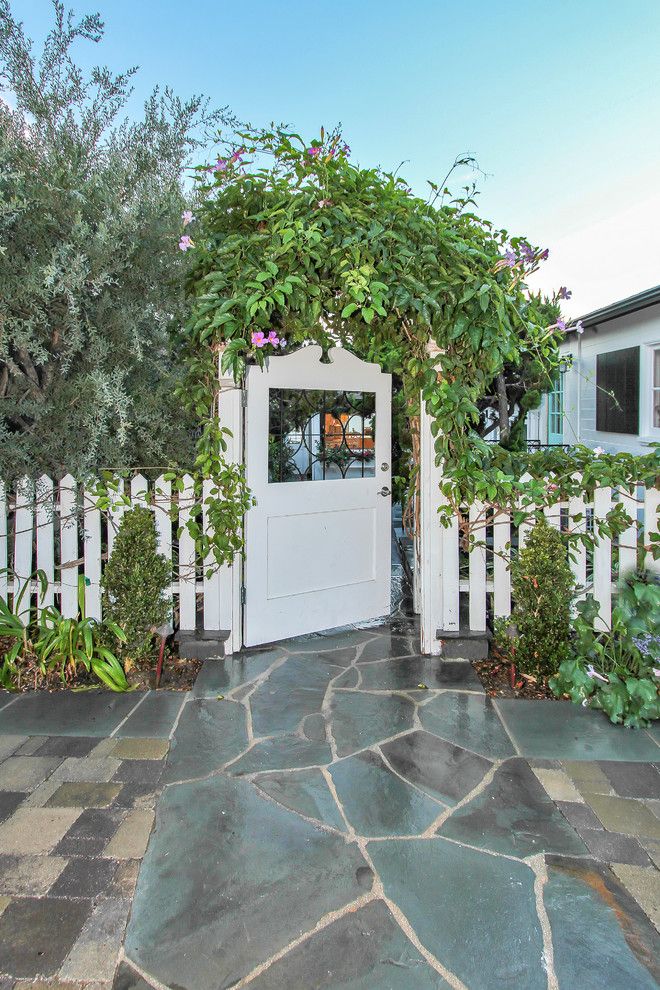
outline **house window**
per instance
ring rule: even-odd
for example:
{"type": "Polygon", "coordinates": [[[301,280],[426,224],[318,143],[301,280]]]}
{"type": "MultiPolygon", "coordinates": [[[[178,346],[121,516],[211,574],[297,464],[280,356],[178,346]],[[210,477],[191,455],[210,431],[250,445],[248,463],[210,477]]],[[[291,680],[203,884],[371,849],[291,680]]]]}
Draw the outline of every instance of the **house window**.
{"type": "Polygon", "coordinates": [[[597,399],[596,406],[596,430],[606,432],[637,435],[639,431],[639,392],[640,352],[639,347],[632,347],[597,355],[596,366],[597,399]]]}
{"type": "Polygon", "coordinates": [[[653,351],[652,388],[652,417],[651,421],[654,429],[660,429],[660,347],[656,347],[653,351]]]}
{"type": "Polygon", "coordinates": [[[548,441],[549,445],[563,444],[564,391],[563,386],[564,375],[559,373],[556,378],[552,390],[549,394],[548,401],[548,441]]]}

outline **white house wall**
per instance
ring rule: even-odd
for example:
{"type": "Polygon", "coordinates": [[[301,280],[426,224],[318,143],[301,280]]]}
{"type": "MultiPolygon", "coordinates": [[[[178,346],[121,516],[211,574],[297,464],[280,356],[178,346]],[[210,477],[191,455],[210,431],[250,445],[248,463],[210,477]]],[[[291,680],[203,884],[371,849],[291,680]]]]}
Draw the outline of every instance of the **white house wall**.
{"type": "MultiPolygon", "coordinates": [[[[561,353],[573,356],[573,366],[564,374],[564,442],[568,444],[581,443],[591,447],[601,447],[608,452],[649,453],[648,443],[660,441],[660,430],[653,431],[651,417],[652,347],[660,344],[660,306],[655,305],[643,310],[608,322],[598,327],[588,328],[580,338],[573,333],[561,348],[561,353]],[[596,430],[596,355],[635,346],[640,346],[640,368],[639,435],[604,432],[596,430]]],[[[541,408],[528,416],[528,439],[547,443],[548,409],[547,397],[544,397],[541,408]]]]}

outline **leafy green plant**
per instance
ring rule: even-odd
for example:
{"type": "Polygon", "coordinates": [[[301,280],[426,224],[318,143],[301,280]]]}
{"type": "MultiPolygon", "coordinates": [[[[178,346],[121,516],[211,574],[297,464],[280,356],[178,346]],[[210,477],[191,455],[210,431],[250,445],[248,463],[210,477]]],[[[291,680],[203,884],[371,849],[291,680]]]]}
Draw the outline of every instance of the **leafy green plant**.
{"type": "Polygon", "coordinates": [[[125,643],[121,651],[127,662],[139,663],[152,657],[154,649],[154,630],[165,623],[169,614],[169,605],[163,593],[171,581],[171,563],[158,552],[156,527],[153,513],[146,507],[136,506],[124,513],[103,578],[103,614],[124,631],[125,643]]]}
{"type": "MultiPolygon", "coordinates": [[[[0,669],[0,685],[9,690],[19,690],[29,682],[33,682],[35,687],[55,676],[63,683],[74,685],[79,675],[79,666],[113,691],[125,691],[129,687],[123,667],[117,657],[105,643],[109,636],[122,643],[125,638],[123,631],[111,621],[101,623],[85,614],[85,579],[81,576],[78,582],[78,597],[79,615],[74,618],[66,618],[53,606],[42,608],[37,622],[34,609],[30,608],[25,615],[21,610],[22,601],[31,584],[31,580],[26,581],[17,597],[12,612],[6,600],[0,597],[0,637],[15,641],[5,654],[0,669]]],[[[42,599],[48,581],[42,571],[37,573],[42,599]]]]}
{"type": "Polygon", "coordinates": [[[549,684],[556,696],[568,695],[574,702],[603,710],[612,722],[638,728],[660,717],[659,687],[660,683],[660,583],[644,571],[632,575],[622,582],[613,608],[610,629],[601,631],[595,627],[600,605],[591,594],[578,604],[574,623],[574,655],[563,662],[549,684]]]}
{"type": "Polygon", "coordinates": [[[569,654],[571,606],[574,589],[574,579],[567,561],[566,547],[558,530],[550,526],[542,517],[531,530],[524,548],[511,564],[514,607],[511,620],[517,631],[515,659],[516,666],[522,673],[545,677],[554,674],[569,654]]]}

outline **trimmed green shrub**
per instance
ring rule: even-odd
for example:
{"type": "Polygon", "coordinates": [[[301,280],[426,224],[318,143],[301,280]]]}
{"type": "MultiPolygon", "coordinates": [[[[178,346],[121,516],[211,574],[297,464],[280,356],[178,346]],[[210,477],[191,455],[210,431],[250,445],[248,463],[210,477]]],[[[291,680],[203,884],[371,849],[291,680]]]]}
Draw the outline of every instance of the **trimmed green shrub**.
{"type": "Polygon", "coordinates": [[[571,629],[571,604],[574,592],[574,579],[567,560],[566,548],[559,531],[549,525],[542,517],[531,530],[525,546],[511,565],[514,607],[511,621],[517,630],[515,661],[517,668],[523,673],[544,677],[554,674],[569,654],[571,629]]]}
{"type": "Polygon", "coordinates": [[[124,630],[126,641],[121,654],[136,664],[153,657],[154,629],[164,624],[168,618],[169,606],[164,593],[171,580],[171,566],[169,561],[158,552],[156,527],[152,512],[145,507],[138,506],[126,511],[120,524],[111,555],[103,574],[103,616],[124,630]]]}

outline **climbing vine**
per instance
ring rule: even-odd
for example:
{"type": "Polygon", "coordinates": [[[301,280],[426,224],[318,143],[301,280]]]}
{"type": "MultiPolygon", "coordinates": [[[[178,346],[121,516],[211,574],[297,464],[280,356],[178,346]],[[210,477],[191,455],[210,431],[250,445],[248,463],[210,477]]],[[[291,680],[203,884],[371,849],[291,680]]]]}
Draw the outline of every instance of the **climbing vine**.
{"type": "MultiPolygon", "coordinates": [[[[443,463],[446,520],[458,506],[478,500],[501,506],[522,505],[522,514],[599,483],[625,487],[638,480],[653,485],[660,470],[657,449],[643,457],[597,455],[582,446],[578,450],[528,453],[521,442],[525,413],[536,406],[559,370],[559,343],[565,329],[558,304],[565,290],[552,300],[530,292],[525,281],[548,254],[523,239],[510,235],[477,216],[471,190],[456,200],[445,186],[431,183],[427,200],[414,195],[400,176],[355,165],[338,130],[309,142],[281,129],[247,130],[217,161],[198,168],[199,203],[194,216],[188,215],[179,248],[193,254],[188,286],[191,308],[184,335],[189,376],[180,396],[204,424],[198,447],[197,472],[215,480],[218,495],[214,508],[224,543],[213,547],[218,562],[241,549],[241,518],[250,501],[241,468],[225,462],[223,453],[226,430],[217,418],[218,364],[239,382],[249,361],[263,365],[270,355],[314,342],[326,349],[340,345],[392,373],[401,383],[399,419],[414,435],[422,398],[433,420],[436,458],[443,463]],[[501,443],[485,440],[484,420],[487,395],[500,405],[501,443]],[[516,376],[518,427],[511,430],[507,381],[516,376]]],[[[613,533],[625,528],[625,515],[617,503],[605,524],[613,533]]],[[[414,485],[414,457],[405,481],[414,485]]]]}

